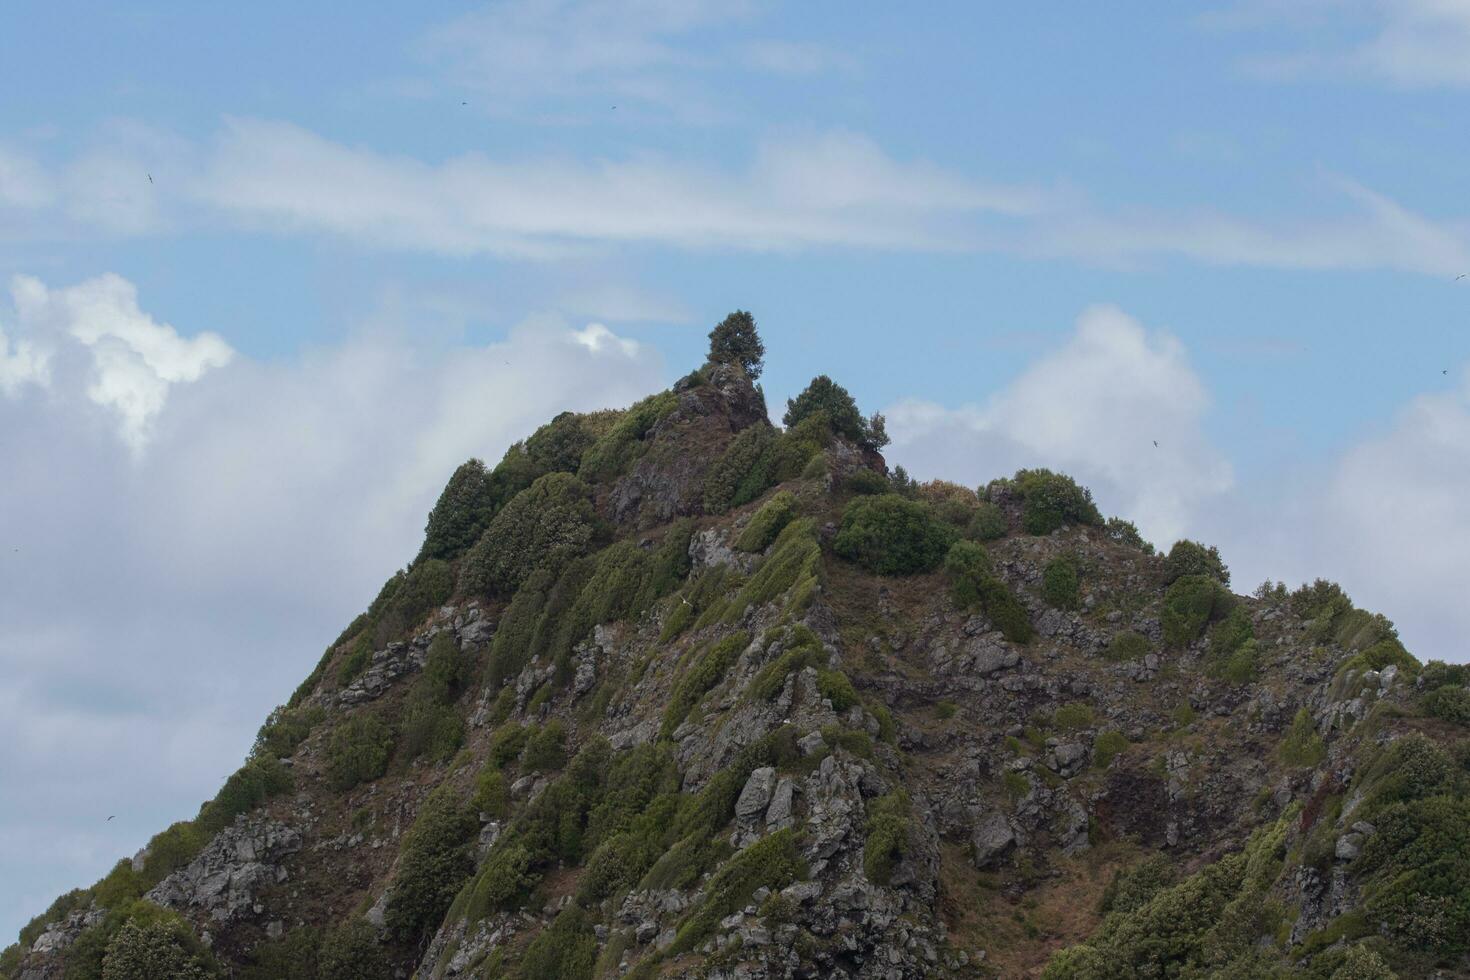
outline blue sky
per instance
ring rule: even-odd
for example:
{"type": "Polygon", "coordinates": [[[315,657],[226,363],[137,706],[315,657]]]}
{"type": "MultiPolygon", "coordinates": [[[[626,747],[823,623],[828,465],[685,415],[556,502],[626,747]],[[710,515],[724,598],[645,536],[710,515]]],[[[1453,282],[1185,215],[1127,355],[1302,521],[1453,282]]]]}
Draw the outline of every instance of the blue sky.
{"type": "Polygon", "coordinates": [[[754,311],[768,346],[767,395],[774,412],[815,373],[827,372],[891,420],[890,462],[972,483],[1038,463],[1073,472],[1163,546],[1183,534],[1220,544],[1242,591],[1264,578],[1336,577],[1361,603],[1390,615],[1419,655],[1465,661],[1460,542],[1470,539],[1470,274],[1470,125],[1470,3],[1443,0],[1036,6],[792,4],[658,0],[513,0],[499,4],[363,5],[13,3],[0,45],[0,297],[0,438],[8,450],[0,522],[11,556],[0,569],[0,796],[14,802],[0,818],[0,932],[10,933],[63,889],[89,882],[171,820],[189,815],[243,755],[257,724],[416,544],[424,513],[456,461],[499,453],[557,410],[625,404],[699,362],[710,325],[736,306],[754,311]]]}

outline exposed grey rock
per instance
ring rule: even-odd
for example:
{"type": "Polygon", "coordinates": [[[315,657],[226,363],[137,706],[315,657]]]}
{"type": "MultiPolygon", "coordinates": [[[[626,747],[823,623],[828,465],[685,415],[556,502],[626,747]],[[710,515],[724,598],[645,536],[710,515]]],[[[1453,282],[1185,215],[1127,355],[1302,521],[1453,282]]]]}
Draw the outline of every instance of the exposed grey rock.
{"type": "Polygon", "coordinates": [[[218,833],[188,865],[170,874],[144,896],[153,903],[178,910],[201,907],[214,921],[225,922],[248,913],[259,890],[276,882],[280,860],[301,848],[302,838],[298,830],[265,817],[241,815],[233,825],[218,833]]]}
{"type": "Polygon", "coordinates": [[[976,866],[983,869],[991,865],[1013,847],[1016,843],[1016,836],[1006,816],[998,811],[993,811],[976,823],[971,838],[976,866]]]}
{"type": "Polygon", "coordinates": [[[735,805],[735,813],[738,820],[751,822],[764,813],[771,802],[776,784],[776,770],[772,767],[762,767],[754,770],[748,779],[735,805]]]}

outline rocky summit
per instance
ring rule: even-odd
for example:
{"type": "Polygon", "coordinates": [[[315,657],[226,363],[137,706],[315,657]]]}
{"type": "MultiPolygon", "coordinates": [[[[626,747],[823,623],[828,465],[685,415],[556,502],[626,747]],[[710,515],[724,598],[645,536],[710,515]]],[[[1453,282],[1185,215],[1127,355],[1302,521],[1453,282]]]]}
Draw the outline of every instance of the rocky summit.
{"type": "Polygon", "coordinates": [[[423,547],[329,646],[299,688],[265,722],[249,757],[193,819],[170,825],[96,884],[61,896],[0,956],[0,976],[13,980],[239,977],[263,980],[702,978],[1313,978],[1470,977],[1470,694],[1465,667],[1417,661],[1386,618],[1360,609],[1331,581],[1237,593],[1216,549],[1186,540],[1157,553],[1129,522],[1103,517],[1085,487],[1046,469],[1023,470],[977,489],[888,470],[882,416],[863,417],[843,387],[819,376],[773,426],[757,385],[763,351],[748,314],[735,314],[714,331],[708,364],[627,410],[555,417],[489,467],[473,459],[456,470],[429,517],[423,547]]]}

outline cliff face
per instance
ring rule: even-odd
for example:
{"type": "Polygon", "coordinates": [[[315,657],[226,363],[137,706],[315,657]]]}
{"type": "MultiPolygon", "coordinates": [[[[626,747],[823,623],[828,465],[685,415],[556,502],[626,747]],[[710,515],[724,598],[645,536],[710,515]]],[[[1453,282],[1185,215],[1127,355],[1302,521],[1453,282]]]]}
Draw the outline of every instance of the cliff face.
{"type": "Polygon", "coordinates": [[[651,978],[1291,976],[1470,976],[1470,826],[1465,677],[1439,664],[1422,669],[1399,646],[1387,621],[1360,611],[1331,585],[1232,596],[1222,562],[1199,547],[1157,557],[1121,522],[1103,523],[1084,492],[1055,474],[1024,473],[982,491],[890,480],[877,454],[832,435],[819,416],[773,431],[759,393],[736,367],[712,366],[623,414],[558,418],[490,471],[462,468],[431,520],[426,550],[331,647],[291,701],[268,720],[252,757],[195,820],[173,826],[93,888],[62,896],[0,960],[0,973],[18,980],[102,976],[651,978]]]}

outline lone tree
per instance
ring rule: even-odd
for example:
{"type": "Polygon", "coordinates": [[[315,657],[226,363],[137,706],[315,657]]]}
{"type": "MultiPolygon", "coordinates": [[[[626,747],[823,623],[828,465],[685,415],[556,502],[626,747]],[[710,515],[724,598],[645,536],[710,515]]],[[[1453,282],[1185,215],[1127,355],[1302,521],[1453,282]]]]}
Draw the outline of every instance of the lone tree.
{"type": "Polygon", "coordinates": [[[832,431],[847,438],[868,449],[879,450],[889,442],[884,418],[879,412],[867,419],[863,418],[849,392],[825,375],[818,375],[796,398],[788,400],[788,407],[782,422],[788,429],[817,412],[825,413],[832,431]]]}
{"type": "Polygon", "coordinates": [[[757,379],[763,368],[764,346],[758,335],[754,318],[749,312],[738,310],[726,316],[709,334],[710,342],[709,361],[716,363],[739,363],[752,380],[757,379]]]}

